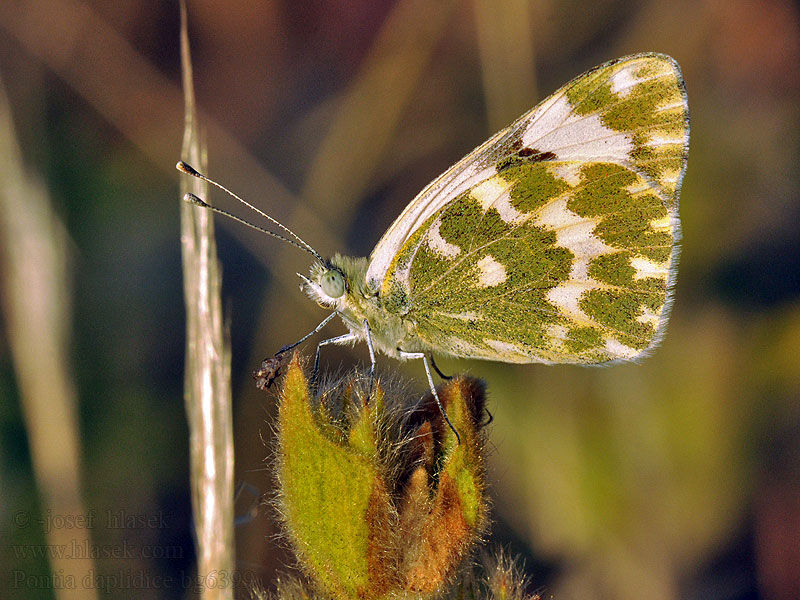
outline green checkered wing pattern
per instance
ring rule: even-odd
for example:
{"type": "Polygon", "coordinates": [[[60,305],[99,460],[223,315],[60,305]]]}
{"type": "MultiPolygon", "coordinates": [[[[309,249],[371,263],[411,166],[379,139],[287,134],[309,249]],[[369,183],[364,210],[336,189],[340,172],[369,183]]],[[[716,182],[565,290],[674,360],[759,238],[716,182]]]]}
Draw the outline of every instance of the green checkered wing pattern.
{"type": "Polygon", "coordinates": [[[612,61],[578,77],[459,162],[422,191],[386,233],[371,256],[365,279],[379,292],[384,309],[412,324],[423,348],[455,356],[514,362],[592,363],[637,359],[661,339],[667,320],[675,278],[679,236],[678,197],[688,153],[688,107],[681,74],[674,60],[661,54],[643,54],[612,61]]]}

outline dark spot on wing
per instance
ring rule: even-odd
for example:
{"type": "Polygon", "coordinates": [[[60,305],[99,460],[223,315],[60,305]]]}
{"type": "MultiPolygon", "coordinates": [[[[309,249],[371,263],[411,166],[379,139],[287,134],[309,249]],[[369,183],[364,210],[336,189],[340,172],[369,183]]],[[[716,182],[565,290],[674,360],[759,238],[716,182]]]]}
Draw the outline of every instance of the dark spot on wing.
{"type": "Polygon", "coordinates": [[[557,158],[555,154],[549,151],[545,152],[542,152],[536,149],[526,147],[521,149],[517,152],[518,156],[526,158],[531,162],[535,162],[553,160],[557,158]]]}
{"type": "Polygon", "coordinates": [[[543,152],[535,148],[524,147],[517,149],[516,146],[512,146],[516,153],[507,156],[497,162],[497,170],[501,171],[510,167],[518,165],[522,163],[532,163],[557,159],[556,154],[549,151],[543,152]]]}

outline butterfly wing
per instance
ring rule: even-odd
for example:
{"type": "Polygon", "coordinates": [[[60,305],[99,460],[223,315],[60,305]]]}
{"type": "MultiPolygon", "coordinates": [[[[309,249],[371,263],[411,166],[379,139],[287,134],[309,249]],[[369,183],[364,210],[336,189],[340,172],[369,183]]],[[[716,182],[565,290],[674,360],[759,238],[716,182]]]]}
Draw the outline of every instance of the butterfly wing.
{"type": "Polygon", "coordinates": [[[615,60],[580,76],[460,161],[423,190],[393,224],[373,251],[367,273],[367,283],[378,288],[385,308],[412,323],[424,347],[457,356],[516,362],[601,362],[639,357],[661,339],[666,322],[674,279],[679,235],[678,196],[688,152],[688,108],[680,70],[673,59],[659,54],[642,54],[615,60]]]}

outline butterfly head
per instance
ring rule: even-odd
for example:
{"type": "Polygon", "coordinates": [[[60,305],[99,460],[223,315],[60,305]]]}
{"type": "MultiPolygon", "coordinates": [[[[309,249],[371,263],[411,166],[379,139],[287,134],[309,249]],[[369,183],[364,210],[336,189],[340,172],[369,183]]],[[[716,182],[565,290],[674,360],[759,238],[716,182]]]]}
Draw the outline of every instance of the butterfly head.
{"type": "Polygon", "coordinates": [[[359,281],[363,281],[366,259],[355,259],[336,255],[329,260],[315,263],[310,270],[309,276],[299,275],[303,281],[301,288],[310,297],[323,307],[341,310],[347,307],[349,296],[360,288],[359,281]]]}

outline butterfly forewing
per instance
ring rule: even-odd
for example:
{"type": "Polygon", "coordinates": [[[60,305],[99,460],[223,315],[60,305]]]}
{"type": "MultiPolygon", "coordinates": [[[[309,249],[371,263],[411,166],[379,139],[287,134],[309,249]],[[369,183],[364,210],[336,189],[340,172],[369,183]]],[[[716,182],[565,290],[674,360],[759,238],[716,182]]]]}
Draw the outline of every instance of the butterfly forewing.
{"type": "Polygon", "coordinates": [[[637,357],[658,342],[666,322],[677,257],[678,220],[677,199],[688,148],[688,111],[681,78],[675,61],[662,55],[648,54],[618,59],[579,77],[470,154],[426,188],[387,231],[371,257],[366,279],[379,285],[384,308],[415,323],[419,339],[427,348],[457,356],[516,362],[571,362],[594,363],[637,357]]]}

